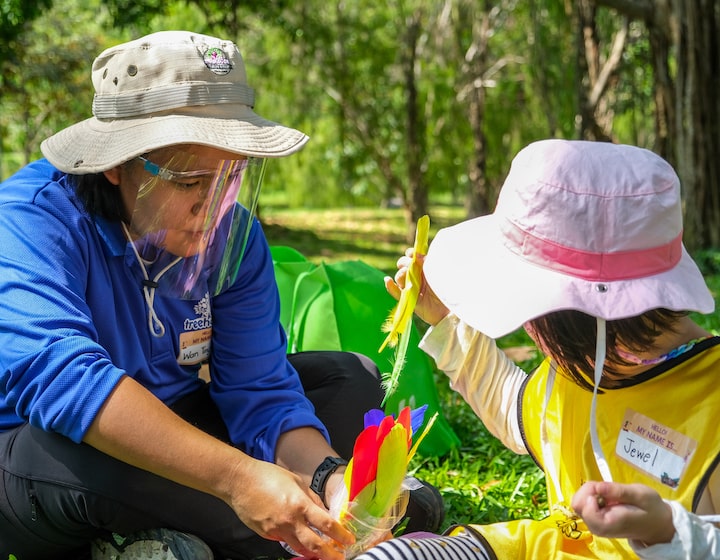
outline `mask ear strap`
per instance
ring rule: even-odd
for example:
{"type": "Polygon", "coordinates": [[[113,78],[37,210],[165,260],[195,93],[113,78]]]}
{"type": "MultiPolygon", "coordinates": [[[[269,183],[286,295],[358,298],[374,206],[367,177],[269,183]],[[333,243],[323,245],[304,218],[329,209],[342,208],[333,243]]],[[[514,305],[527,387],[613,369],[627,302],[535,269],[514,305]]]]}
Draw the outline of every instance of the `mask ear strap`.
{"type": "Polygon", "coordinates": [[[594,383],[590,414],[590,433],[593,452],[595,460],[603,480],[610,482],[613,480],[609,467],[600,443],[597,428],[597,396],[598,390],[602,377],[603,369],[606,356],[606,321],[601,318],[596,318],[597,331],[596,338],[596,348],[594,366],[594,383]]]}

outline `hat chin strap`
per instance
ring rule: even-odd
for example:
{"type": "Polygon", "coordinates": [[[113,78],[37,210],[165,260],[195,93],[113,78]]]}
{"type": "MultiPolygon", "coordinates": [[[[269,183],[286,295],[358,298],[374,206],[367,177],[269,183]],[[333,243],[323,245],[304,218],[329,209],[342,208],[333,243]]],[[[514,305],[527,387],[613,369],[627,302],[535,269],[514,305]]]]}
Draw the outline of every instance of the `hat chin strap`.
{"type": "MultiPolygon", "coordinates": [[[[593,393],[590,412],[589,427],[593,452],[597,466],[603,479],[609,482],[613,480],[610,470],[599,440],[596,416],[597,412],[597,395],[602,376],[606,353],[606,320],[596,317],[597,332],[596,337],[596,348],[594,366],[593,393]]],[[[547,408],[551,397],[556,375],[556,365],[553,361],[547,380],[541,418],[541,444],[546,473],[554,488],[557,498],[560,503],[564,502],[564,497],[558,475],[559,471],[556,467],[546,423],[547,408]]]]}
{"type": "Polygon", "coordinates": [[[594,373],[593,394],[590,412],[590,431],[592,447],[595,460],[603,480],[610,482],[613,480],[610,470],[600,443],[597,428],[597,395],[599,386],[602,378],[603,368],[606,356],[606,321],[601,318],[596,318],[597,331],[596,338],[596,346],[594,366],[594,373]]]}

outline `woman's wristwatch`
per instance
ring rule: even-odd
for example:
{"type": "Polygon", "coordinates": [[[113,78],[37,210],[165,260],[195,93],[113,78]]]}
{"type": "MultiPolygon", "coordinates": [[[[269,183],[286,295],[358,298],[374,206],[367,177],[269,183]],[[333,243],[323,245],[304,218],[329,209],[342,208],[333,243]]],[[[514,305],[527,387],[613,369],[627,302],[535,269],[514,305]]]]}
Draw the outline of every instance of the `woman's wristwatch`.
{"type": "Polygon", "coordinates": [[[349,462],[341,458],[328,456],[323,461],[316,469],[313,475],[310,487],[321,499],[325,504],[325,489],[329,476],[336,471],[338,467],[347,465],[349,462]]]}

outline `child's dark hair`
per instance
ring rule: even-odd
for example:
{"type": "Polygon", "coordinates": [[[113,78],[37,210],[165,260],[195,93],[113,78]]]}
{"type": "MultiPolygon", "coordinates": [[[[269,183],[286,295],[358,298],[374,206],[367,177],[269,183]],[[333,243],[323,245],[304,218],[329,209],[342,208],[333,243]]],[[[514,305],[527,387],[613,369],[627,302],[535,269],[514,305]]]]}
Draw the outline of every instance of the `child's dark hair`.
{"type": "MultiPolygon", "coordinates": [[[[594,317],[576,310],[560,310],[530,321],[530,328],[538,339],[538,343],[548,352],[577,384],[589,390],[593,390],[594,365],[597,323],[594,317]]],[[[606,321],[606,364],[604,370],[609,373],[616,373],[608,363],[620,365],[632,365],[617,353],[617,344],[621,345],[630,352],[640,353],[651,348],[662,333],[674,330],[677,319],[688,315],[688,311],[673,311],[665,309],[655,309],[634,317],[606,321]]],[[[613,386],[605,380],[600,386],[605,387],[613,386]]]]}
{"type": "Polygon", "coordinates": [[[99,216],[110,221],[127,221],[126,210],[121,197],[120,189],[109,181],[103,173],[81,175],[69,175],[69,179],[74,188],[77,195],[90,215],[99,216]]]}

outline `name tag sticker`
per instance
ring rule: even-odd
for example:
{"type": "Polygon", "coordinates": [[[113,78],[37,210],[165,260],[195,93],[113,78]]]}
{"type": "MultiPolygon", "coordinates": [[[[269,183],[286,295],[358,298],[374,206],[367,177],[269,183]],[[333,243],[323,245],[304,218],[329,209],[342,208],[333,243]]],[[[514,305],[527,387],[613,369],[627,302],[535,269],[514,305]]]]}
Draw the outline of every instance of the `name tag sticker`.
{"type": "Polygon", "coordinates": [[[622,428],[619,434],[615,451],[617,456],[634,467],[672,488],[676,488],[687,465],[697,446],[697,442],[691,438],[673,430],[635,411],[628,409],[625,414],[622,428]]]}
{"type": "Polygon", "coordinates": [[[194,365],[202,362],[210,357],[210,351],[212,328],[208,328],[200,330],[184,332],[180,334],[179,340],[180,352],[177,360],[180,365],[194,365]]]}

